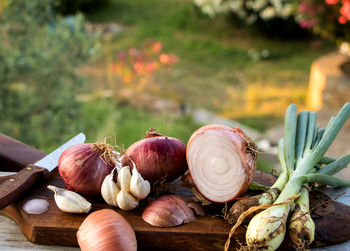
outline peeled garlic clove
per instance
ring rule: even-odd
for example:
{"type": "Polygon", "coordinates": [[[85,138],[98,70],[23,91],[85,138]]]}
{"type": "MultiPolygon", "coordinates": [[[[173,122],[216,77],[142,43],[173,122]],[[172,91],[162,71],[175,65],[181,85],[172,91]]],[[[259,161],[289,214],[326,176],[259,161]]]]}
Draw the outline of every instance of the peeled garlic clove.
{"type": "Polygon", "coordinates": [[[106,203],[109,205],[117,207],[117,199],[116,201],[117,196],[120,191],[119,187],[118,186],[114,181],[113,179],[114,173],[115,168],[110,174],[106,176],[101,186],[101,194],[106,203]]]}
{"type": "Polygon", "coordinates": [[[49,204],[46,200],[42,199],[32,199],[27,201],[23,204],[22,208],[26,213],[31,214],[40,214],[44,213],[48,210],[49,206],[49,204]]]}
{"type": "Polygon", "coordinates": [[[197,211],[204,215],[203,209],[198,205],[198,208],[190,203],[189,203],[187,199],[183,197],[175,195],[167,195],[159,198],[152,202],[144,211],[142,215],[143,220],[151,225],[161,227],[171,227],[180,225],[184,223],[188,223],[196,220],[193,210],[189,207],[195,207],[197,211]]]}
{"type": "Polygon", "coordinates": [[[141,200],[147,197],[150,192],[150,183],[142,178],[141,174],[137,171],[136,165],[133,162],[133,169],[131,178],[130,183],[130,190],[132,194],[136,199],[141,200]]]}
{"type": "Polygon", "coordinates": [[[120,192],[118,194],[117,199],[117,203],[120,209],[127,211],[135,209],[138,205],[140,203],[130,194],[124,189],[122,188],[120,192]]]}
{"type": "Polygon", "coordinates": [[[123,189],[128,192],[130,191],[130,182],[131,178],[130,167],[128,166],[123,166],[118,173],[117,181],[120,186],[121,189],[123,189]]]}
{"type": "Polygon", "coordinates": [[[64,212],[71,213],[88,213],[90,210],[92,205],[84,198],[75,192],[63,189],[50,185],[46,187],[53,191],[54,191],[55,195],[54,196],[56,204],[60,210],[64,212]]]}

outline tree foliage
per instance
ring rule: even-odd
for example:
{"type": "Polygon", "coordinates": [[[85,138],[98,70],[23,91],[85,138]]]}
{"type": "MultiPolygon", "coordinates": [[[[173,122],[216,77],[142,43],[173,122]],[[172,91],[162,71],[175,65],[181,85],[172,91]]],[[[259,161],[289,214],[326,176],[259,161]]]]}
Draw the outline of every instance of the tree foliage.
{"type": "Polygon", "coordinates": [[[0,19],[0,132],[11,136],[41,149],[47,149],[54,146],[64,138],[68,138],[83,129],[80,121],[82,117],[82,109],[75,97],[85,82],[76,73],[77,66],[87,62],[96,51],[98,44],[97,36],[86,33],[84,27],[84,19],[82,15],[63,17],[58,15],[54,12],[55,0],[33,0],[29,1],[17,0],[11,0],[1,14],[0,19]]]}

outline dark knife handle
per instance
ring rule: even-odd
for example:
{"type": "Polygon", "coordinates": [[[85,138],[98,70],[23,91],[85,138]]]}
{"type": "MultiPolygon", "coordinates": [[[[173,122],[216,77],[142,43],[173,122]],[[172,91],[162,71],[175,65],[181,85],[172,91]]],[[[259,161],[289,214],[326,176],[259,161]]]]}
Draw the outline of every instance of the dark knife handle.
{"type": "Polygon", "coordinates": [[[28,189],[33,186],[38,179],[43,178],[49,174],[48,170],[44,168],[33,165],[29,165],[16,174],[10,176],[4,181],[0,185],[0,210],[13,202],[17,199],[28,189]]]}

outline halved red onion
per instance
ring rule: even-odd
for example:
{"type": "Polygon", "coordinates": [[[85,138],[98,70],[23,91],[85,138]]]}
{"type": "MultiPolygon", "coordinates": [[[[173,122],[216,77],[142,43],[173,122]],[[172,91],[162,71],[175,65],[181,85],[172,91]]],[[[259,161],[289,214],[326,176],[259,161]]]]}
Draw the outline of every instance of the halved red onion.
{"type": "Polygon", "coordinates": [[[146,133],[146,138],[136,142],[128,148],[123,157],[122,166],[133,166],[132,160],[135,163],[139,172],[143,178],[151,183],[162,180],[165,177],[167,181],[171,181],[182,175],[187,170],[186,153],[186,145],[181,141],[175,138],[162,135],[152,128],[146,133]]]}
{"type": "Polygon", "coordinates": [[[205,215],[204,211],[200,205],[195,203],[189,199],[181,196],[175,195],[167,195],[158,198],[151,203],[144,211],[142,215],[142,219],[148,223],[153,226],[164,227],[171,227],[180,225],[184,223],[188,223],[196,220],[194,212],[198,215],[204,216],[205,215]]]}
{"type": "Polygon", "coordinates": [[[192,135],[187,146],[187,160],[191,176],[198,190],[204,197],[213,202],[217,202],[221,203],[230,201],[236,198],[246,192],[253,179],[256,168],[257,150],[255,143],[238,128],[232,128],[221,125],[208,125],[200,128],[192,135]]]}

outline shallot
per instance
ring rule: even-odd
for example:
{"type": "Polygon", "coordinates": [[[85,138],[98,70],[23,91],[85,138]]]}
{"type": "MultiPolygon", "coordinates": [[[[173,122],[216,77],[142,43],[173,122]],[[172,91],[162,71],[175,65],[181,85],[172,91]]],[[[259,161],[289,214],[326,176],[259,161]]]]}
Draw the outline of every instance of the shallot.
{"type": "Polygon", "coordinates": [[[78,243],[82,251],[116,251],[114,250],[123,251],[137,251],[137,243],[135,234],[132,228],[125,218],[116,212],[110,209],[102,209],[104,210],[99,210],[92,213],[85,219],[79,228],[77,233],[77,237],[78,243]]]}
{"type": "Polygon", "coordinates": [[[134,161],[138,169],[138,171],[144,179],[149,181],[152,184],[163,179],[171,181],[182,175],[187,170],[186,155],[186,145],[181,141],[175,138],[162,135],[152,128],[146,133],[146,138],[139,141],[131,145],[125,152],[122,162],[123,166],[132,166],[132,161],[134,161]]]}
{"type": "Polygon", "coordinates": [[[101,193],[101,186],[104,179],[111,172],[115,166],[115,154],[112,146],[104,142],[89,144],[88,143],[75,145],[70,147],[63,152],[59,160],[58,167],[59,173],[66,185],[67,189],[89,195],[96,195],[101,193]]]}
{"type": "Polygon", "coordinates": [[[174,195],[167,195],[159,198],[153,201],[144,211],[142,215],[142,219],[151,225],[161,227],[171,227],[180,225],[184,223],[188,223],[196,220],[194,212],[198,215],[204,216],[205,214],[203,210],[200,205],[195,203],[188,199],[180,196],[174,195]]]}
{"type": "Polygon", "coordinates": [[[221,203],[230,201],[245,193],[252,182],[256,168],[257,150],[255,143],[238,128],[232,128],[221,125],[208,125],[200,128],[192,135],[187,146],[187,160],[190,172],[196,187],[205,198],[213,202],[217,202],[221,203]]]}

